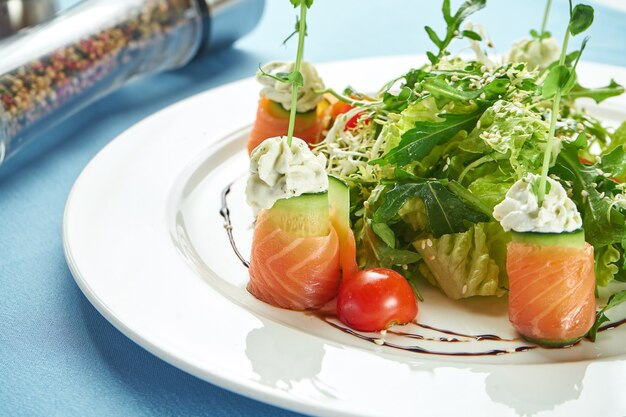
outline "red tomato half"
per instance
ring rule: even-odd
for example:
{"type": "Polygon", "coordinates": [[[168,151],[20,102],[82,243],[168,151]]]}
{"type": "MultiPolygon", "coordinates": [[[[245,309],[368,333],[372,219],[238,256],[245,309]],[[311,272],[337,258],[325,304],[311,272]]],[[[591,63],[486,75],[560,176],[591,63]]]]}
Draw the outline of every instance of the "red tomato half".
{"type": "Polygon", "coordinates": [[[405,324],[415,319],[418,311],[416,298],[410,285],[402,275],[393,270],[382,268],[374,268],[356,272],[353,276],[341,281],[337,302],[337,316],[341,322],[356,330],[371,332],[381,331],[390,327],[395,324],[405,324]]]}
{"type": "MultiPolygon", "coordinates": [[[[354,107],[346,103],[341,101],[337,101],[331,108],[331,115],[334,121],[339,115],[346,113],[354,108],[354,107]]],[[[350,129],[355,127],[361,114],[357,114],[350,119],[346,124],[345,129],[350,129]]]]}

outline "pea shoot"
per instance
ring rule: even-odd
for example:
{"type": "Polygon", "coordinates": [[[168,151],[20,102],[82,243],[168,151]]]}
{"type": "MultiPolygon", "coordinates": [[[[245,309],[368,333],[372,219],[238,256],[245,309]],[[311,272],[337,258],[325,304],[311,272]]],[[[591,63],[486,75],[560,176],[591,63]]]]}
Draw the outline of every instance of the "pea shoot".
{"type": "Polygon", "coordinates": [[[583,40],[580,50],[574,53],[575,59],[572,65],[566,62],[568,45],[570,36],[575,36],[587,30],[593,22],[594,10],[590,5],[578,4],[573,9],[571,0],[569,1],[570,20],[563,41],[560,58],[557,64],[551,67],[544,81],[542,95],[544,99],[553,99],[548,138],[544,154],[541,175],[537,193],[538,202],[541,205],[545,196],[547,179],[555,139],[556,125],[562,96],[567,95],[576,83],[576,67],[589,38],[587,37],[583,40]]]}

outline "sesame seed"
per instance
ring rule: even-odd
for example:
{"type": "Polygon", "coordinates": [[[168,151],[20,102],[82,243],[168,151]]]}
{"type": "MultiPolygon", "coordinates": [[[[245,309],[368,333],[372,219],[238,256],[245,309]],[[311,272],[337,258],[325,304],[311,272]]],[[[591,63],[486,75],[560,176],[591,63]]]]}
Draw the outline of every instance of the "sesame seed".
{"type": "Polygon", "coordinates": [[[379,346],[384,344],[384,339],[375,339],[373,340],[375,344],[379,345],[379,346]]]}
{"type": "Polygon", "coordinates": [[[588,197],[589,193],[585,190],[582,190],[581,193],[582,197],[588,197]]]}
{"type": "Polygon", "coordinates": [[[429,258],[429,260],[435,260],[436,258],[436,256],[435,255],[431,255],[429,258]]]}
{"type": "Polygon", "coordinates": [[[425,249],[426,247],[426,243],[425,241],[421,241],[421,245],[420,243],[421,249],[425,249]]]}
{"type": "Polygon", "coordinates": [[[385,329],[383,330],[381,330],[380,333],[383,337],[384,336],[387,334],[387,330],[385,329]]]}
{"type": "Polygon", "coordinates": [[[462,287],[462,294],[463,294],[467,293],[468,287],[466,284],[462,287]]]}
{"type": "Polygon", "coordinates": [[[605,192],[601,192],[599,195],[599,196],[601,199],[605,197],[605,192]]]}
{"type": "Polygon", "coordinates": [[[605,173],[602,175],[606,178],[609,178],[613,175],[609,173],[605,173]]]}
{"type": "Polygon", "coordinates": [[[426,243],[428,247],[432,247],[433,245],[433,243],[431,239],[427,239],[426,242],[426,243]]]}

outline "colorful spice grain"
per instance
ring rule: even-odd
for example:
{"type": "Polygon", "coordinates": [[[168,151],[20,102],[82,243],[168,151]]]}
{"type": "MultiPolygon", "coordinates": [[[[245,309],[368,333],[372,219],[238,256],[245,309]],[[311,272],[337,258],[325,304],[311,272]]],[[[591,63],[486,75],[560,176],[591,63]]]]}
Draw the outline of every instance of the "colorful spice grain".
{"type": "Polygon", "coordinates": [[[78,7],[52,22],[58,30],[62,25],[78,34],[73,41],[54,48],[42,45],[37,55],[27,62],[17,62],[11,67],[11,54],[3,56],[2,71],[0,75],[0,162],[10,153],[14,152],[27,140],[96,99],[118,87],[136,76],[179,67],[187,63],[194,56],[202,37],[201,12],[195,0],[128,0],[124,2],[93,1],[78,7]],[[93,6],[108,7],[107,13],[94,13],[93,6]],[[114,12],[115,22],[111,21],[111,7],[118,7],[114,12]]]}

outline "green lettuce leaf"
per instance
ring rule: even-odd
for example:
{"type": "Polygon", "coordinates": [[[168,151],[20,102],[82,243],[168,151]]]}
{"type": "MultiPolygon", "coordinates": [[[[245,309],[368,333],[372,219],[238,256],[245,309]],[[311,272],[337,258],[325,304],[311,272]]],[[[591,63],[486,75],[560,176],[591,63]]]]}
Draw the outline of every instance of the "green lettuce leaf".
{"type": "MultiPolygon", "coordinates": [[[[500,100],[486,110],[480,119],[478,128],[470,134],[470,141],[478,137],[488,146],[498,153],[507,156],[510,164],[517,173],[519,178],[530,172],[535,172],[541,167],[543,154],[549,127],[539,114],[531,111],[526,108],[504,100],[500,100]]],[[[553,155],[558,155],[560,142],[556,141],[557,148],[553,150],[553,155]]]]}
{"type": "Polygon", "coordinates": [[[468,190],[485,205],[490,209],[491,213],[493,213],[493,208],[498,204],[503,201],[506,194],[514,182],[513,178],[507,178],[497,174],[490,174],[478,178],[468,186],[468,190]]]}
{"type": "Polygon", "coordinates": [[[355,226],[357,232],[356,236],[357,242],[357,263],[360,269],[372,268],[376,267],[391,268],[399,266],[412,264],[419,261],[422,257],[416,251],[391,247],[380,238],[373,229],[371,220],[365,218],[360,220],[355,226]]]}
{"type": "Polygon", "coordinates": [[[449,297],[453,299],[458,299],[476,296],[499,296],[504,294],[507,283],[505,260],[506,256],[506,245],[510,239],[510,235],[504,232],[497,222],[477,223],[464,233],[448,234],[438,238],[430,238],[417,240],[412,244],[423,258],[420,264],[420,272],[434,285],[438,287],[449,297]]]}
{"type": "Polygon", "coordinates": [[[597,285],[601,286],[605,286],[614,279],[614,276],[619,272],[619,268],[617,264],[621,256],[620,252],[612,245],[608,245],[595,250],[595,277],[597,285]]]}

